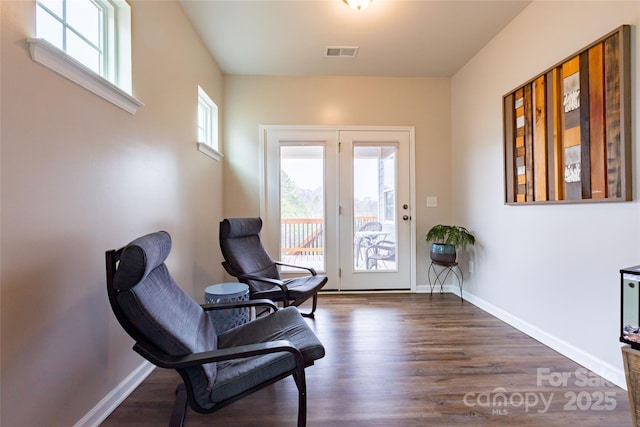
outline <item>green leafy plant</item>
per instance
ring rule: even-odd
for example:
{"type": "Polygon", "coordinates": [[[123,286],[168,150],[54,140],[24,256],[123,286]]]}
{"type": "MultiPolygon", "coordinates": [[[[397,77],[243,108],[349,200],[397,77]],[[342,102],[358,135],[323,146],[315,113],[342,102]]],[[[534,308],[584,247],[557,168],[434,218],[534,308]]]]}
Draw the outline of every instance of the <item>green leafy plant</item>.
{"type": "Polygon", "coordinates": [[[457,249],[465,249],[467,246],[474,245],[475,241],[475,237],[465,227],[459,226],[438,224],[429,230],[426,236],[426,241],[448,245],[452,245],[457,249]]]}

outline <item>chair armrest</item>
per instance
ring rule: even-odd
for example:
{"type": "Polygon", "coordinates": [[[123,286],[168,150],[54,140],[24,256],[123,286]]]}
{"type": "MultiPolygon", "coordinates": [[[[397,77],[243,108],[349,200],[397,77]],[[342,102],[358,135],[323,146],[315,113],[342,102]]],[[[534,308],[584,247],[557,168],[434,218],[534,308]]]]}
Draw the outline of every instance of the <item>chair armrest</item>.
{"type": "Polygon", "coordinates": [[[288,340],[278,340],[269,342],[252,344],[189,354],[184,356],[172,356],[157,352],[145,347],[143,343],[136,343],[133,348],[135,351],[154,364],[160,367],[170,369],[177,369],[198,366],[203,364],[228,360],[243,358],[272,353],[287,352],[293,354],[296,360],[296,365],[300,367],[304,367],[304,359],[300,350],[296,347],[288,340]]]}
{"type": "Polygon", "coordinates": [[[283,298],[286,299],[288,292],[288,288],[286,284],[281,280],[263,277],[259,276],[247,275],[241,274],[243,275],[237,275],[238,279],[253,280],[272,284],[279,287],[283,294],[283,298]]]}
{"type": "Polygon", "coordinates": [[[310,267],[302,266],[286,263],[279,261],[274,261],[274,263],[280,266],[284,266],[294,268],[305,270],[307,270],[312,276],[316,276],[317,274],[316,270],[314,268],[310,267]]]}
{"type": "MultiPolygon", "coordinates": [[[[227,261],[221,263],[225,269],[228,273],[236,278],[241,281],[247,281],[252,280],[271,284],[280,288],[283,293],[283,299],[287,299],[288,288],[282,280],[248,274],[239,273],[232,268],[227,261]]],[[[277,260],[275,263],[278,264],[277,260]]]]}
{"type": "Polygon", "coordinates": [[[260,276],[256,276],[247,274],[237,274],[239,279],[259,281],[272,284],[280,287],[286,290],[286,286],[282,280],[274,279],[260,276]]]}
{"type": "Polygon", "coordinates": [[[270,283],[274,285],[280,286],[284,290],[286,290],[286,286],[284,286],[284,282],[280,280],[276,279],[253,275],[240,273],[236,271],[232,268],[228,262],[224,261],[222,264],[226,271],[231,275],[237,278],[242,281],[243,280],[250,280],[261,281],[266,283],[270,283]]]}
{"type": "MultiPolygon", "coordinates": [[[[284,295],[283,298],[285,299],[287,298],[288,288],[285,283],[281,280],[265,277],[239,273],[232,268],[226,260],[222,264],[226,271],[231,275],[235,277],[241,281],[247,281],[252,280],[271,284],[280,288],[284,295]]],[[[275,265],[280,265],[291,266],[291,267],[304,269],[310,271],[312,275],[316,276],[315,270],[311,269],[313,268],[302,267],[294,265],[282,263],[278,261],[274,261],[275,265]]]]}
{"type": "Polygon", "coordinates": [[[200,304],[204,311],[210,311],[217,310],[234,308],[266,306],[276,311],[278,310],[278,306],[272,301],[268,299],[253,299],[255,300],[238,301],[222,303],[200,304]]]}

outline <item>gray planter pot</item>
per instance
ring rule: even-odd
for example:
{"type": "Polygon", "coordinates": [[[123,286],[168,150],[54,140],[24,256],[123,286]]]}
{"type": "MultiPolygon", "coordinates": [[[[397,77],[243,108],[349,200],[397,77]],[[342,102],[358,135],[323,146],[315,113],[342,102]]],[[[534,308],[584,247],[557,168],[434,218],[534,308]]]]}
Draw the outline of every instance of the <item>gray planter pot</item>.
{"type": "Polygon", "coordinates": [[[431,260],[437,263],[450,263],[455,262],[456,258],[456,250],[455,246],[451,245],[444,244],[438,243],[432,243],[431,248],[430,254],[431,260]]]}

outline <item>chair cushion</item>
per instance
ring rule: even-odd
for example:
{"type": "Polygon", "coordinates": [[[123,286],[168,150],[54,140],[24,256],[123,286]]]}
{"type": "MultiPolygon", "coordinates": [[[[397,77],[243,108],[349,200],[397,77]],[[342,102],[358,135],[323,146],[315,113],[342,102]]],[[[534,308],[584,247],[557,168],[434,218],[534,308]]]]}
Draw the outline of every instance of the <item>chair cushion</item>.
{"type": "Polygon", "coordinates": [[[171,239],[169,234],[163,230],[140,237],[129,244],[121,256],[120,265],[126,267],[117,269],[114,279],[114,287],[118,290],[128,290],[139,282],[155,268],[164,263],[171,250],[171,239]]]}
{"type": "MultiPolygon", "coordinates": [[[[304,276],[292,278],[284,280],[288,290],[288,298],[296,300],[305,299],[314,294],[325,285],[328,279],[325,275],[317,275],[315,276],[304,276]]],[[[270,288],[256,293],[255,293],[253,298],[265,298],[278,301],[282,299],[282,290],[277,285],[270,288]]]]}
{"type": "MultiPolygon", "coordinates": [[[[259,236],[262,226],[262,219],[258,218],[228,218],[220,222],[220,245],[223,256],[231,268],[238,273],[280,280],[280,274],[276,264],[263,247],[259,236]]],[[[273,286],[267,283],[253,280],[242,280],[250,286],[251,293],[269,289],[273,286]]]]}
{"type": "MultiPolygon", "coordinates": [[[[285,339],[291,341],[301,352],[305,361],[305,365],[309,365],[325,355],[325,349],[315,334],[307,324],[296,308],[287,307],[269,315],[224,332],[218,337],[219,348],[226,348],[255,343],[266,342],[285,339]]],[[[295,368],[295,361],[292,354],[285,352],[236,360],[232,362],[219,362],[217,380],[211,392],[211,400],[217,402],[230,397],[245,389],[262,383],[277,375],[285,373],[295,368]]]]}
{"type": "MultiPolygon", "coordinates": [[[[117,301],[125,315],[143,337],[164,352],[173,356],[179,356],[217,349],[217,333],[213,324],[202,308],[175,283],[163,262],[171,248],[171,240],[168,233],[160,232],[144,236],[130,243],[123,251],[113,282],[125,289],[117,294],[117,301]],[[136,277],[140,277],[139,281],[134,283],[136,277]]],[[[196,397],[201,403],[210,405],[208,391],[216,381],[217,368],[215,362],[197,367],[186,369],[191,380],[196,397]]]]}
{"type": "Polygon", "coordinates": [[[220,236],[224,238],[233,238],[257,235],[260,233],[262,226],[262,218],[256,217],[254,218],[237,218],[225,219],[220,222],[220,236]]]}

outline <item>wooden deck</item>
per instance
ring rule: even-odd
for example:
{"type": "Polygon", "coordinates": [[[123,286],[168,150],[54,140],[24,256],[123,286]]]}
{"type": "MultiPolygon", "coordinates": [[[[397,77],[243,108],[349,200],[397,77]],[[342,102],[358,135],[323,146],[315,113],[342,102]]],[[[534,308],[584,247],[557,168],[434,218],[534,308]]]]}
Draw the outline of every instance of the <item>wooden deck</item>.
{"type": "MultiPolygon", "coordinates": [[[[328,427],[377,426],[383,427],[429,426],[631,426],[627,393],[531,338],[467,302],[461,305],[459,298],[451,294],[434,294],[432,301],[426,294],[388,294],[334,295],[322,294],[315,320],[308,320],[325,346],[327,355],[307,370],[308,400],[308,426],[328,427]],[[553,378],[567,377],[565,384],[555,384],[553,378]],[[581,385],[581,377],[589,378],[589,385],[581,385]]],[[[296,421],[297,395],[293,380],[288,378],[212,414],[202,415],[189,411],[185,426],[294,426],[296,421]]],[[[167,426],[179,377],[171,371],[157,369],[102,425],[106,427],[147,426],[167,426]]]]}

